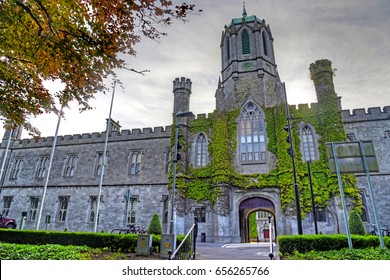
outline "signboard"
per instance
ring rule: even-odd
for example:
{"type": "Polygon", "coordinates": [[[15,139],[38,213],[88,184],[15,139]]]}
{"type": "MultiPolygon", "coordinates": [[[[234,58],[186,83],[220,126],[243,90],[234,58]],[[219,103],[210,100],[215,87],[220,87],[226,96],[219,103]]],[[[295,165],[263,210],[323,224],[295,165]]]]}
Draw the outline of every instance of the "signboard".
{"type": "Polygon", "coordinates": [[[374,147],[372,141],[350,141],[352,142],[326,143],[327,154],[329,161],[330,169],[331,173],[336,173],[335,158],[337,158],[337,162],[339,169],[340,173],[365,173],[366,171],[375,172],[379,172],[379,167],[376,159],[374,147]],[[335,156],[333,152],[332,144],[334,144],[335,150],[335,156]],[[364,164],[364,159],[367,167],[367,170],[365,169],[364,164]]]}

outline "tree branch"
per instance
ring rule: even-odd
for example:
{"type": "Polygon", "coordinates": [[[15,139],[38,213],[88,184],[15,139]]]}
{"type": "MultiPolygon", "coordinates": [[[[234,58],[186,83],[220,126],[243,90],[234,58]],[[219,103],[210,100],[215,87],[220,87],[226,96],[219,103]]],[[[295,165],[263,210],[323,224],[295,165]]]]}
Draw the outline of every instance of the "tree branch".
{"type": "Polygon", "coordinates": [[[50,29],[53,34],[55,34],[55,33],[52,27],[52,21],[51,17],[46,8],[45,8],[40,0],[35,0],[35,1],[44,12],[46,15],[48,19],[48,24],[50,29]]]}
{"type": "Polygon", "coordinates": [[[38,20],[33,14],[30,8],[23,3],[17,0],[15,2],[15,3],[26,11],[36,23],[37,24],[39,28],[38,33],[39,36],[42,36],[43,27],[42,26],[38,20]]]}

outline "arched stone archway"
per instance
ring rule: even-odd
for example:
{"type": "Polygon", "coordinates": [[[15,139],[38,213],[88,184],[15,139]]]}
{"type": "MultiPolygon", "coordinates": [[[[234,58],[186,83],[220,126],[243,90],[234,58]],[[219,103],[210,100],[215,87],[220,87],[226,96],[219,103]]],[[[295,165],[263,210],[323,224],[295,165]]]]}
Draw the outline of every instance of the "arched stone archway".
{"type": "Polygon", "coordinates": [[[273,218],[272,223],[275,230],[275,238],[276,236],[276,226],[275,207],[272,201],[268,199],[261,197],[252,197],[242,201],[239,206],[240,232],[241,242],[250,242],[249,233],[249,217],[252,213],[260,211],[269,212],[273,218]]]}

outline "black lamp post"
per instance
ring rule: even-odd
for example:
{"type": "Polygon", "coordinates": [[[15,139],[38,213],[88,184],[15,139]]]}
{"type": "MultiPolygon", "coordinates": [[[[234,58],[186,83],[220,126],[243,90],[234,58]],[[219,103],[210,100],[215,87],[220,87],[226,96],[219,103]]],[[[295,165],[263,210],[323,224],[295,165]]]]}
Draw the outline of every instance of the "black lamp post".
{"type": "Polygon", "coordinates": [[[175,142],[174,147],[173,164],[172,188],[171,207],[171,214],[170,229],[169,233],[171,234],[175,234],[175,214],[174,209],[175,199],[176,177],[176,169],[177,163],[179,159],[178,157],[179,133],[179,118],[182,117],[192,116],[194,114],[191,112],[177,112],[175,115],[175,142]]]}
{"type": "Polygon", "coordinates": [[[315,234],[318,234],[317,217],[315,209],[315,205],[314,196],[313,187],[311,171],[311,164],[310,160],[308,161],[307,162],[308,170],[308,174],[310,186],[311,196],[312,209],[314,222],[315,230],[315,234]]]}
{"type": "Polygon", "coordinates": [[[287,96],[284,82],[283,84],[285,95],[285,101],[287,120],[288,124],[285,128],[288,132],[288,137],[290,145],[289,151],[292,161],[292,165],[294,180],[294,187],[295,199],[297,215],[297,221],[298,233],[299,235],[303,234],[302,223],[301,212],[299,194],[297,179],[295,164],[293,144],[292,137],[290,118],[289,105],[288,107],[287,96]]]}

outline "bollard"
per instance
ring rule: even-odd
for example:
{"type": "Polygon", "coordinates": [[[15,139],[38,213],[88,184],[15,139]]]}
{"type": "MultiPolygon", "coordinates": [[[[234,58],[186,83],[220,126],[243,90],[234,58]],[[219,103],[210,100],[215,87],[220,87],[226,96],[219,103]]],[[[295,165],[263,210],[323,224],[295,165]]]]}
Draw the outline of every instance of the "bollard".
{"type": "Polygon", "coordinates": [[[274,256],[273,252],[273,248],[272,233],[272,229],[271,216],[268,216],[269,222],[269,231],[270,247],[270,252],[269,254],[270,260],[273,260],[274,256]]]}

